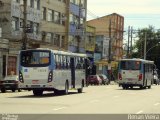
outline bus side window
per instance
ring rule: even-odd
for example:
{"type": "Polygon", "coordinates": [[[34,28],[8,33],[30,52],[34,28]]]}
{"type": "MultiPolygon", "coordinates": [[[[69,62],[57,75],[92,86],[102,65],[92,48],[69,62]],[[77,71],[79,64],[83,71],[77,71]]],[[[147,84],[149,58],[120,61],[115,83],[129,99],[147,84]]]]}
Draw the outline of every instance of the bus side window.
{"type": "Polygon", "coordinates": [[[85,60],[86,59],[82,58],[82,69],[85,69],[85,60]]]}
{"type": "Polygon", "coordinates": [[[68,56],[66,56],[66,69],[68,69],[68,56]]]}
{"type": "Polygon", "coordinates": [[[60,69],[60,57],[61,56],[57,55],[57,69],[60,69]]]}
{"type": "Polygon", "coordinates": [[[54,61],[55,69],[57,69],[57,57],[54,53],[54,61]]]}
{"type": "Polygon", "coordinates": [[[80,59],[78,56],[76,59],[76,68],[79,69],[81,68],[80,59]]]}
{"type": "Polygon", "coordinates": [[[66,69],[66,56],[62,56],[62,65],[63,67],[61,68],[66,69]]]}
{"type": "Polygon", "coordinates": [[[67,69],[70,69],[70,56],[68,56],[67,59],[67,69]]]}
{"type": "Polygon", "coordinates": [[[62,69],[62,55],[59,55],[59,69],[62,69]]]}

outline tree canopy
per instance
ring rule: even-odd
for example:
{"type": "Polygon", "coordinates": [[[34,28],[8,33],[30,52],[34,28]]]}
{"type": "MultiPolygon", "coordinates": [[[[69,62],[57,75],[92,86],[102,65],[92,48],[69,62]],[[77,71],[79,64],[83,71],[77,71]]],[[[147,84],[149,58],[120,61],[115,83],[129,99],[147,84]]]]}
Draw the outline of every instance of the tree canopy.
{"type": "Polygon", "coordinates": [[[139,29],[137,33],[138,40],[136,42],[133,48],[134,50],[133,55],[132,53],[132,58],[143,58],[144,56],[144,49],[145,35],[146,33],[146,59],[149,60],[155,61],[155,64],[157,64],[159,58],[160,60],[160,42],[159,44],[160,40],[160,30],[156,30],[153,26],[149,26],[148,28],[139,29]]]}

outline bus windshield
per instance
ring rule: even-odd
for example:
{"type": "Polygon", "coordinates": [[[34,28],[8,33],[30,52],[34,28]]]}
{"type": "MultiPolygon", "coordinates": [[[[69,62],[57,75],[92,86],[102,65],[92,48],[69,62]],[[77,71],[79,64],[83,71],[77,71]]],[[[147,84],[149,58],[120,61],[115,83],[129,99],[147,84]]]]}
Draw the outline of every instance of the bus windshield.
{"type": "Polygon", "coordinates": [[[23,51],[21,52],[20,61],[21,65],[25,67],[39,66],[42,67],[48,66],[50,62],[50,58],[49,60],[50,56],[50,52],[48,51],[23,51]]]}
{"type": "Polygon", "coordinates": [[[139,61],[121,61],[120,64],[120,69],[125,70],[140,70],[141,66],[141,62],[139,61]]]}

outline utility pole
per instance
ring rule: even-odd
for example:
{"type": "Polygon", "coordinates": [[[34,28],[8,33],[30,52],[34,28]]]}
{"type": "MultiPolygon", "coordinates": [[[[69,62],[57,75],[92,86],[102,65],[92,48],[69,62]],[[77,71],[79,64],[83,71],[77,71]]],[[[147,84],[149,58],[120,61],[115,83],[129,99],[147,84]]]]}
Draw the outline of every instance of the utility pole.
{"type": "Polygon", "coordinates": [[[144,60],[146,60],[146,48],[147,36],[147,32],[145,32],[145,36],[144,43],[144,60]]]}
{"type": "Polygon", "coordinates": [[[112,41],[111,36],[111,19],[110,17],[109,24],[109,52],[108,56],[109,54],[108,62],[108,66],[109,80],[109,84],[111,80],[111,73],[112,75],[111,71],[112,73],[111,68],[111,41],[112,43],[111,39],[112,41]]]}
{"type": "Polygon", "coordinates": [[[130,43],[129,45],[130,39],[130,25],[128,28],[128,43],[127,47],[128,45],[127,50],[127,58],[129,58],[130,48],[130,43]]]}
{"type": "Polygon", "coordinates": [[[27,48],[27,0],[23,0],[24,6],[23,5],[24,9],[23,14],[24,18],[23,27],[23,31],[22,44],[22,50],[26,50],[27,48]]]}
{"type": "Polygon", "coordinates": [[[133,35],[133,27],[131,27],[131,32],[130,30],[131,36],[130,34],[131,38],[131,42],[130,49],[130,54],[131,56],[129,57],[133,57],[132,56],[133,44],[132,45],[133,35]]]}

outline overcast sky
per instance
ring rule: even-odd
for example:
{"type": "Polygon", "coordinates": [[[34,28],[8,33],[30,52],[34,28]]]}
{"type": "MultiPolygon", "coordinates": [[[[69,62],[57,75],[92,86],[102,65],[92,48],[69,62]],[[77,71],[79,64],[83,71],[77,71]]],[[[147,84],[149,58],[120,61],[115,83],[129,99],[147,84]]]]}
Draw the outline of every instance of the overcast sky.
{"type": "Polygon", "coordinates": [[[107,15],[113,13],[117,13],[125,17],[125,30],[129,25],[132,26],[134,27],[132,28],[141,28],[148,27],[148,25],[152,25],[157,29],[159,29],[160,27],[160,0],[88,0],[87,17],[88,20],[107,15]]]}

